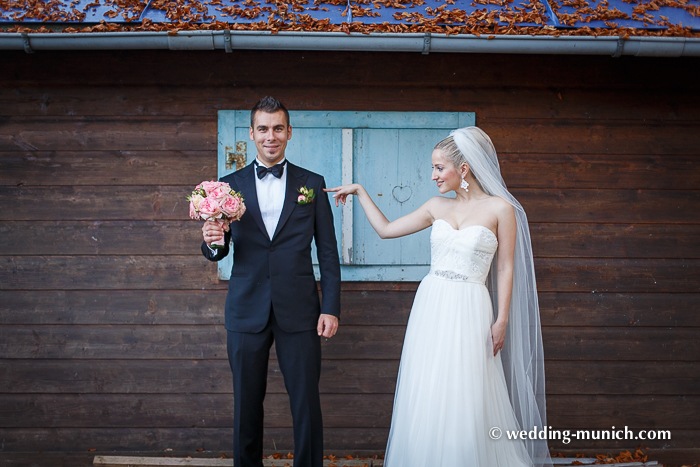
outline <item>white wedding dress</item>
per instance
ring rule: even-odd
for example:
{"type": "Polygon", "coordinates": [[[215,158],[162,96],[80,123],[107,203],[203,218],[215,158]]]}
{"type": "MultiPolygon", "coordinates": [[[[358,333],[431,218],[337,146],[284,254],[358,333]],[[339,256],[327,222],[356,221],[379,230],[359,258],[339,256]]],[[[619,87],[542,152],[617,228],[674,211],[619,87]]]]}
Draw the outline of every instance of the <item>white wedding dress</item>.
{"type": "Polygon", "coordinates": [[[499,351],[494,358],[490,329],[493,322],[493,307],[485,283],[498,243],[495,233],[483,226],[475,225],[457,230],[441,218],[433,224],[431,235],[431,269],[418,288],[408,322],[399,369],[391,426],[384,465],[388,467],[510,467],[532,466],[532,462],[522,441],[509,440],[505,430],[520,430],[510,402],[499,351]],[[497,440],[490,438],[489,431],[495,427],[501,429],[502,437],[497,440]]]}

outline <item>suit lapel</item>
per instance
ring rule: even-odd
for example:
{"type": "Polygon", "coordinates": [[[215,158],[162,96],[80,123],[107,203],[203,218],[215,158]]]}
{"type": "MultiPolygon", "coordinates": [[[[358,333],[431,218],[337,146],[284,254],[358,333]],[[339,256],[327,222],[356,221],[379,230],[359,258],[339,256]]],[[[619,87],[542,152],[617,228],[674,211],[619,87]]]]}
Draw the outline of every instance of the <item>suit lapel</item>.
{"type": "Polygon", "coordinates": [[[247,212],[251,214],[256,223],[266,238],[269,238],[262,217],[259,205],[255,180],[255,173],[254,166],[252,163],[235,173],[239,187],[243,195],[247,212]]]}
{"type": "Polygon", "coordinates": [[[306,181],[307,177],[300,171],[298,167],[287,161],[287,166],[288,170],[284,206],[273,237],[273,241],[284,226],[296,206],[296,202],[298,195],[297,190],[303,186],[306,181]]]}

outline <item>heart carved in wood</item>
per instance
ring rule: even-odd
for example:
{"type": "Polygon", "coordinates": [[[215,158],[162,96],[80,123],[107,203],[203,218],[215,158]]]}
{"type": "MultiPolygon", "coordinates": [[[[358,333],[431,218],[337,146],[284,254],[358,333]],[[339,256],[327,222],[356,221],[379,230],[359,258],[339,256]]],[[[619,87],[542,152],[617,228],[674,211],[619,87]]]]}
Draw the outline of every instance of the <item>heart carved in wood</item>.
{"type": "Polygon", "coordinates": [[[411,187],[407,186],[399,185],[401,186],[395,186],[392,190],[392,195],[394,199],[400,203],[406,202],[412,195],[412,191],[411,187]]]}

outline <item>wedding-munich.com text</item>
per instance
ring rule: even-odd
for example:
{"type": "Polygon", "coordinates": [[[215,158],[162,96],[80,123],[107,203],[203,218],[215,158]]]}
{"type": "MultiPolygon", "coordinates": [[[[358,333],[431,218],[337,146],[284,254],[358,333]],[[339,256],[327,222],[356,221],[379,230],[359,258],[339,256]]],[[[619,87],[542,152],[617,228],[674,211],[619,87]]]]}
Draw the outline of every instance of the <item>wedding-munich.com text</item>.
{"type": "MultiPolygon", "coordinates": [[[[617,428],[613,426],[608,430],[563,430],[553,429],[550,427],[536,428],[528,431],[524,430],[520,431],[505,430],[506,439],[513,440],[561,440],[562,444],[567,444],[572,440],[671,440],[671,430],[631,430],[626,426],[623,428],[617,428]]],[[[489,430],[489,436],[495,440],[501,439],[505,433],[500,427],[494,427],[489,430]]]]}

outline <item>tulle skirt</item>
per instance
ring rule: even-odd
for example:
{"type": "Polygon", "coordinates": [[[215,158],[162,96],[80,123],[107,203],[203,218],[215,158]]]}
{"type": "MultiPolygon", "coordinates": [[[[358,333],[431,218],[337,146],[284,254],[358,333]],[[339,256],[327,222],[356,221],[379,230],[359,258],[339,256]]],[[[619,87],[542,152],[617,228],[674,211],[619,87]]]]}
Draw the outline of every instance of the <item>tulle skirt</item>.
{"type": "Polygon", "coordinates": [[[508,395],[500,354],[494,358],[490,330],[493,319],[491,300],[487,289],[483,284],[446,279],[428,274],[418,288],[408,323],[400,364],[389,438],[384,466],[389,467],[517,467],[532,465],[522,441],[509,440],[505,430],[519,430],[508,395]],[[495,441],[488,432],[494,427],[501,430],[501,438],[495,441]]]}

